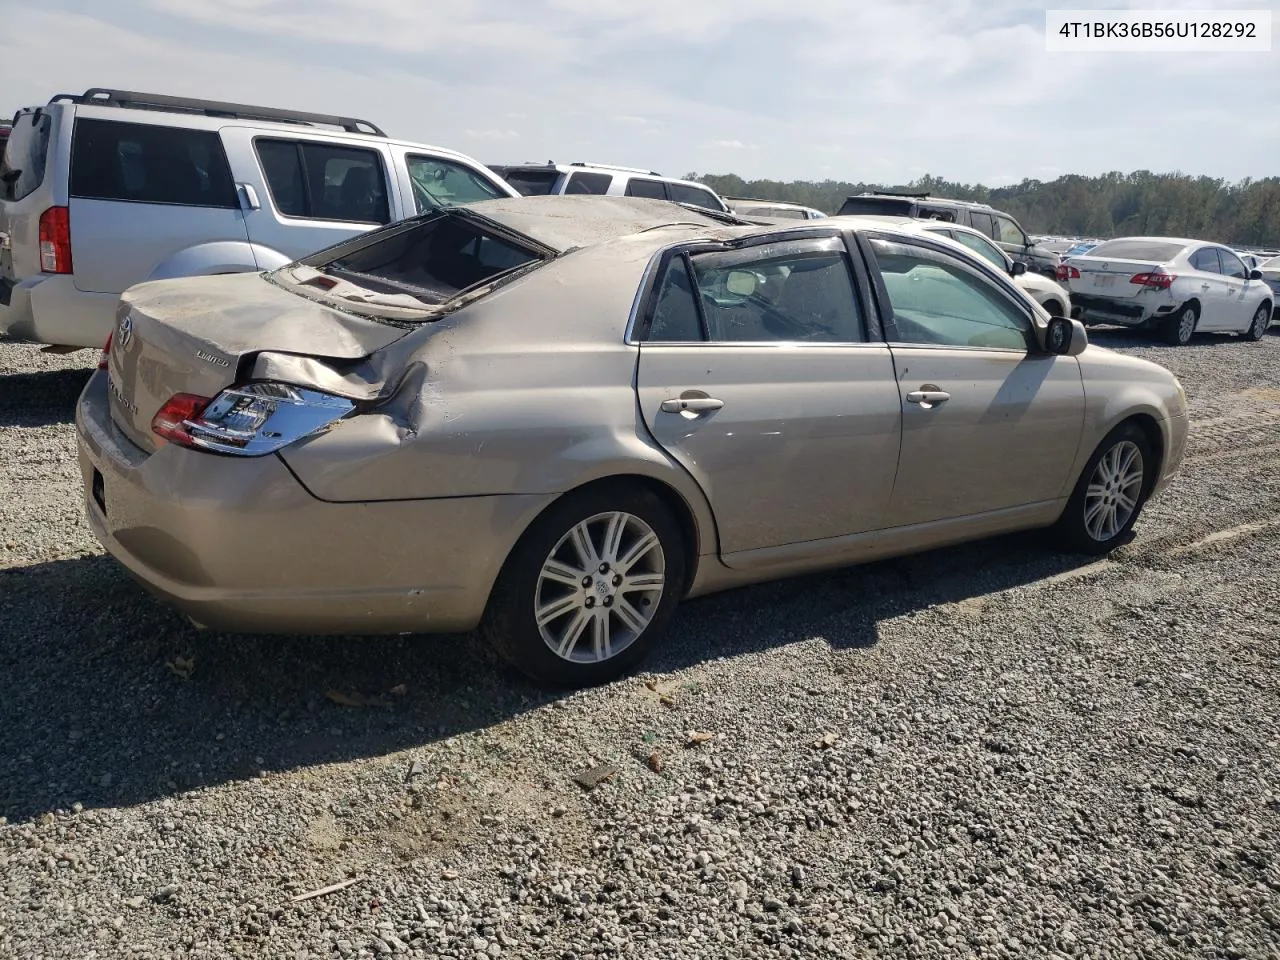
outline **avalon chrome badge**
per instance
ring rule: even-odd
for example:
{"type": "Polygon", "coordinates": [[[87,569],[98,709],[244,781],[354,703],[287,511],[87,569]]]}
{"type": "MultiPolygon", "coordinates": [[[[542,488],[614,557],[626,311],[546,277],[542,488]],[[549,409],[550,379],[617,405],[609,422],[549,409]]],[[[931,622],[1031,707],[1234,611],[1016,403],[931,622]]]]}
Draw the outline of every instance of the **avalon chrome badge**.
{"type": "Polygon", "coordinates": [[[118,328],[119,342],[120,348],[127,348],[131,340],[133,329],[133,323],[131,314],[125,313],[121,319],[118,328]]]}

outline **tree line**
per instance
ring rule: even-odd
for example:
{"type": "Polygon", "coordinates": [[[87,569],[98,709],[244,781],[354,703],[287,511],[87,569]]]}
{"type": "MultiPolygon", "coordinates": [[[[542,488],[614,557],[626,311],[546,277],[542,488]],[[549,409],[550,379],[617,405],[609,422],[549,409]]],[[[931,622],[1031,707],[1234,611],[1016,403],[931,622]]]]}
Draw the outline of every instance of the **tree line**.
{"type": "Polygon", "coordinates": [[[1155,173],[1146,170],[1127,173],[1114,172],[1092,177],[1069,175],[1047,182],[1027,178],[1017,185],[996,188],[950,181],[927,175],[904,185],[890,186],[857,182],[746,180],[736,175],[689,174],[686,178],[699,180],[724,196],[754,197],[798,203],[833,214],[848,196],[873,190],[923,191],[939,197],[985,202],[1017,218],[1029,233],[1102,238],[1131,235],[1188,237],[1238,246],[1280,247],[1280,177],[1234,182],[1180,173],[1155,173]]]}

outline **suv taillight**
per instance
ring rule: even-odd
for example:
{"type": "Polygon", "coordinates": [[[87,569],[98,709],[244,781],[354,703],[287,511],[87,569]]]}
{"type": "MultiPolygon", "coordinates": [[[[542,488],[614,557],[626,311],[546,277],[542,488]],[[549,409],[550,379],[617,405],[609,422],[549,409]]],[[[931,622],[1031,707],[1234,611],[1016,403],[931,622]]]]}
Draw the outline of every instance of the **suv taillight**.
{"type": "Polygon", "coordinates": [[[1131,276],[1130,283],[1162,290],[1168,290],[1177,276],[1170,274],[1161,270],[1141,273],[1131,276]]]}
{"type": "Polygon", "coordinates": [[[39,245],[41,270],[46,273],[57,274],[70,274],[72,270],[71,241],[70,234],[69,207],[54,206],[44,211],[39,220],[39,245]]]}
{"type": "Polygon", "coordinates": [[[1080,272],[1076,267],[1065,264],[1060,264],[1057,268],[1057,279],[1060,281],[1066,281],[1070,279],[1080,279],[1080,272]]]}

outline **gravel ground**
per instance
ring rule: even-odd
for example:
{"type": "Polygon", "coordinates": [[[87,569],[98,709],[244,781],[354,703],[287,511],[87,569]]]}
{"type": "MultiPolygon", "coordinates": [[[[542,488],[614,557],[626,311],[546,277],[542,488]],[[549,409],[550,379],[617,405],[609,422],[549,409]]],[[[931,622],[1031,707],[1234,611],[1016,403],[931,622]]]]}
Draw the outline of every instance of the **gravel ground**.
{"type": "Polygon", "coordinates": [[[198,633],[136,586],[100,549],[83,520],[71,417],[92,353],[51,358],[23,345],[0,346],[0,816],[0,957],[316,957],[1188,957],[1280,959],[1280,608],[1273,596],[1280,507],[1280,335],[1254,345],[1223,337],[1172,349],[1101,332],[1096,341],[1166,363],[1186,384],[1194,420],[1188,464],[1170,491],[1148,508],[1135,541],[1106,561],[1085,565],[1028,534],[689,602],[649,674],[563,698],[537,691],[505,670],[473,638],[255,638],[198,633]],[[617,772],[589,791],[571,777],[603,763],[617,772]],[[297,903],[294,896],[348,880],[346,888],[297,903]]]}

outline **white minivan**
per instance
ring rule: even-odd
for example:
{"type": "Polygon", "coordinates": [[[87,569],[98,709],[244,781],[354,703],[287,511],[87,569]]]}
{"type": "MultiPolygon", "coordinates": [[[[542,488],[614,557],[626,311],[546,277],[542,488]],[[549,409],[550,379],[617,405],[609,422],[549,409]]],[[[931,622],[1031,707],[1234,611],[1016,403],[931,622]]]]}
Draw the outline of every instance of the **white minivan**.
{"type": "Polygon", "coordinates": [[[520,194],[480,162],[450,150],[390,138],[374,124],[354,118],[96,88],[81,95],[58,95],[46,105],[18,110],[0,166],[0,332],[11,339],[64,347],[101,347],[111,329],[119,294],[134,284],[156,279],[273,269],[369,229],[446,205],[520,194]]]}

